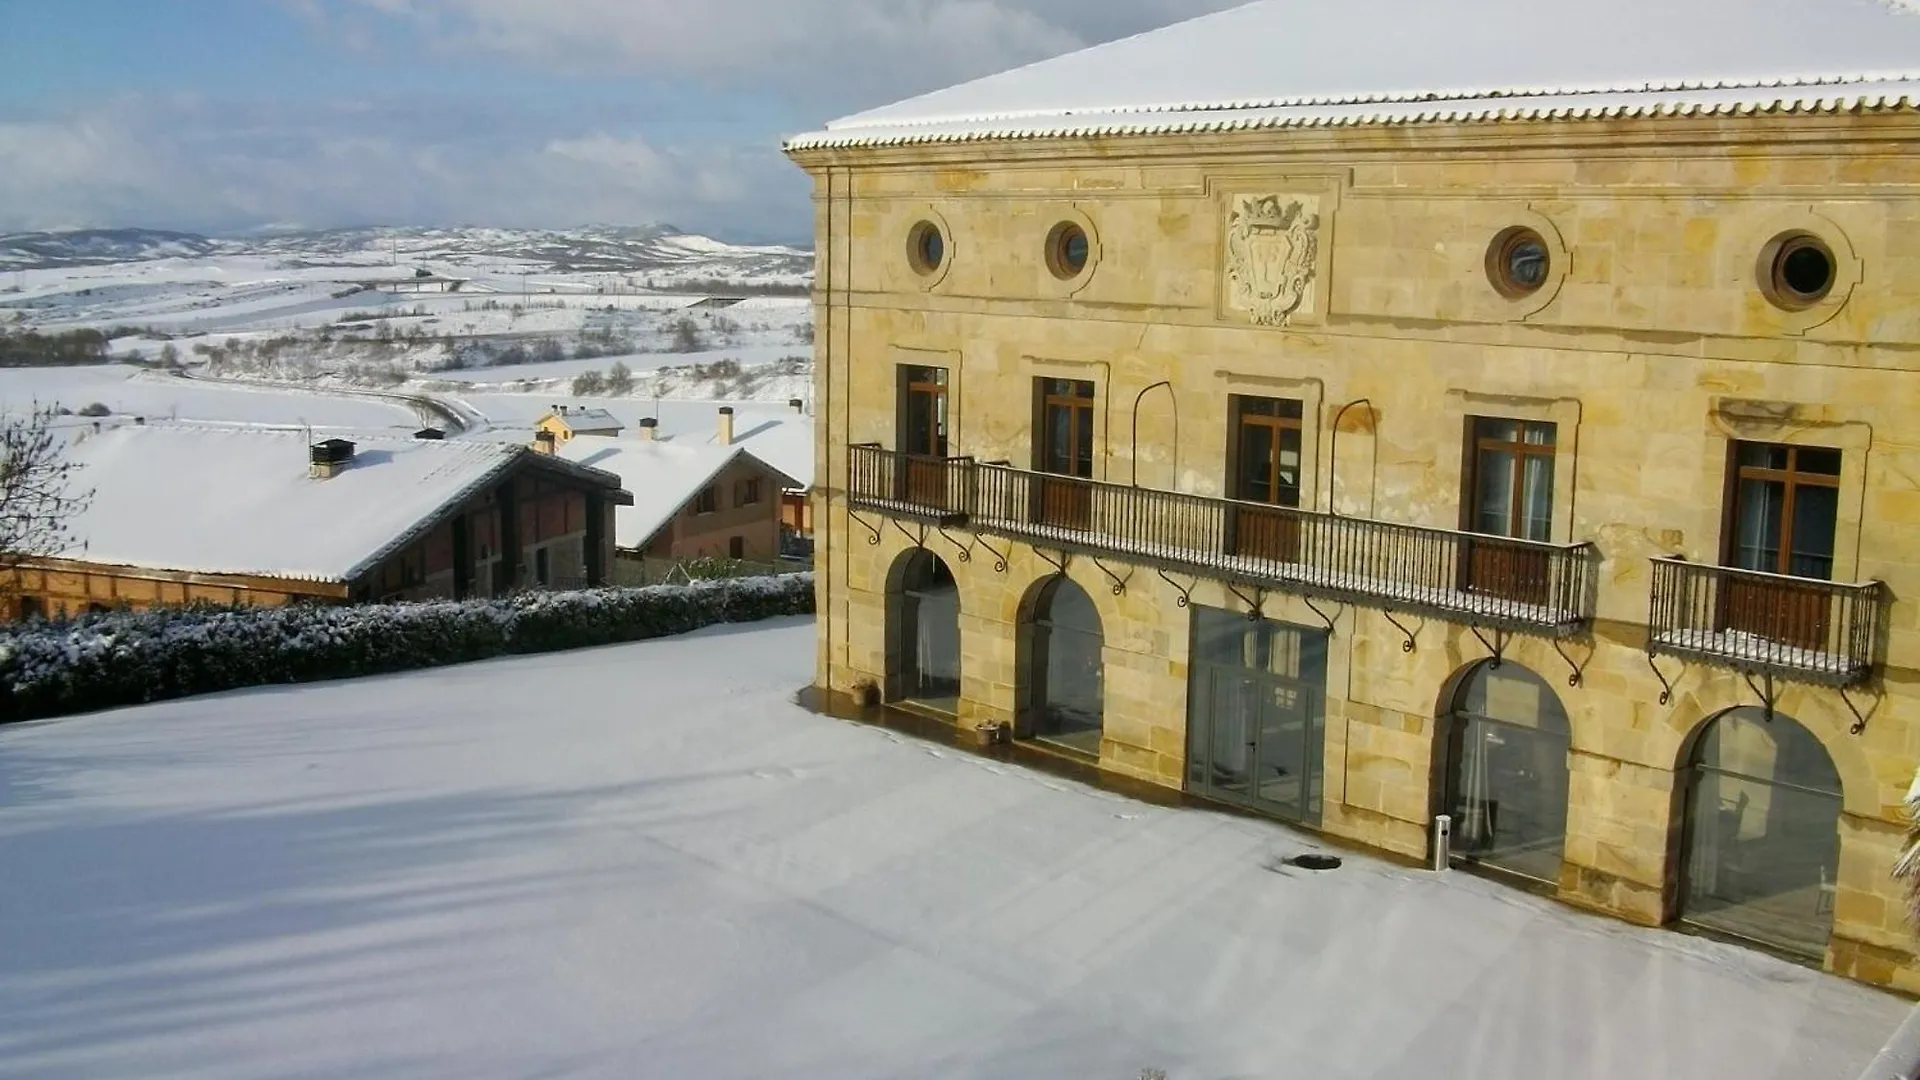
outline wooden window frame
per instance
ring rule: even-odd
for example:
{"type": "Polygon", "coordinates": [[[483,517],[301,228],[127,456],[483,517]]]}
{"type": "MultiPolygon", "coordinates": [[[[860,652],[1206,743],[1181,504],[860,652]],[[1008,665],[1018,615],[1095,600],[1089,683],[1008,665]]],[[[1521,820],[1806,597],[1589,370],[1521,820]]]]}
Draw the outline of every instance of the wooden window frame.
{"type": "MultiPolygon", "coordinates": [[[[1747,480],[1781,483],[1785,489],[1781,510],[1780,538],[1775,567],[1762,571],[1789,577],[1804,577],[1791,572],[1795,502],[1798,488],[1802,486],[1834,488],[1838,494],[1842,486],[1842,473],[1816,473],[1799,470],[1797,466],[1801,450],[1813,450],[1838,456],[1844,469],[1845,451],[1838,447],[1815,446],[1754,440],[1729,440],[1723,499],[1720,561],[1722,566],[1736,568],[1741,483],[1747,480]],[[1763,447],[1786,450],[1787,466],[1784,470],[1740,464],[1741,450],[1747,447],[1763,447]]],[[[1829,580],[1834,580],[1839,568],[1838,552],[1841,520],[1837,507],[1834,528],[1836,550],[1829,580]]]]}
{"type": "MultiPolygon", "coordinates": [[[[1227,451],[1227,493],[1229,498],[1239,501],[1259,502],[1282,507],[1288,505],[1275,499],[1257,500],[1247,495],[1242,485],[1241,452],[1244,430],[1249,427],[1267,428],[1277,468],[1284,433],[1290,430],[1298,433],[1300,446],[1297,451],[1304,467],[1306,453],[1305,402],[1299,399],[1235,393],[1229,395],[1229,439],[1227,451]],[[1283,406],[1274,416],[1245,412],[1245,403],[1251,401],[1271,401],[1283,406]],[[1291,406],[1297,415],[1286,416],[1284,406],[1291,406]]],[[[1294,489],[1295,501],[1292,508],[1298,508],[1308,495],[1307,476],[1301,467],[1294,489]]],[[[1276,483],[1270,494],[1277,494],[1280,486],[1276,483]]]]}
{"type": "MultiPolygon", "coordinates": [[[[1545,458],[1549,463],[1549,484],[1554,483],[1559,449],[1559,426],[1555,421],[1475,414],[1467,417],[1467,459],[1465,463],[1461,531],[1525,540],[1520,527],[1524,524],[1525,465],[1528,458],[1545,458]],[[1506,533],[1484,533],[1478,528],[1483,453],[1510,453],[1514,458],[1506,533]],[[1513,440],[1483,437],[1482,424],[1511,424],[1519,426],[1517,438],[1513,440]],[[1546,428],[1553,434],[1553,442],[1545,444],[1525,442],[1528,430],[1546,428]]],[[[1551,507],[1548,520],[1550,538],[1554,516],[1551,507]]],[[[1549,502],[1559,498],[1556,483],[1549,502]]]]}
{"type": "Polygon", "coordinates": [[[694,501],[694,511],[696,515],[707,515],[717,512],[719,503],[718,492],[716,485],[709,484],[698,493],[694,501]]]}
{"type": "Polygon", "coordinates": [[[1036,376],[1034,383],[1034,404],[1032,451],[1033,471],[1092,480],[1097,449],[1088,462],[1086,474],[1059,472],[1047,468],[1047,448],[1050,417],[1054,409],[1070,410],[1069,443],[1074,448],[1080,444],[1081,424],[1085,423],[1088,441],[1097,442],[1095,406],[1097,402],[1097,387],[1092,380],[1036,376]],[[1064,384],[1072,388],[1071,392],[1059,393],[1052,389],[1056,384],[1064,384]]]}
{"type": "Polygon", "coordinates": [[[944,458],[951,452],[951,431],[942,431],[939,417],[950,416],[951,401],[949,395],[951,376],[948,368],[939,366],[900,364],[898,368],[898,384],[896,406],[896,448],[903,453],[915,456],[944,458]],[[923,445],[915,445],[914,432],[909,430],[909,419],[912,415],[911,402],[916,395],[928,397],[928,416],[933,419],[934,429],[927,432],[923,445]],[[924,373],[929,377],[916,377],[924,373]]]}

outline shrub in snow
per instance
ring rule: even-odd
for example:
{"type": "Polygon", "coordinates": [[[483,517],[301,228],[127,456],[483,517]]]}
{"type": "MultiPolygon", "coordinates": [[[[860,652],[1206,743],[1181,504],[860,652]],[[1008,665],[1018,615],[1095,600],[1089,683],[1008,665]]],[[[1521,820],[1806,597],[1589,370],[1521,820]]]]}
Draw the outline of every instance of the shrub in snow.
{"type": "Polygon", "coordinates": [[[182,609],[91,614],[70,622],[36,622],[0,627],[0,721],[38,718],[245,687],[379,674],[489,658],[634,641],[684,632],[717,623],[751,621],[815,610],[811,573],[660,586],[524,593],[501,599],[348,606],[296,605],[282,608],[182,609]]]}

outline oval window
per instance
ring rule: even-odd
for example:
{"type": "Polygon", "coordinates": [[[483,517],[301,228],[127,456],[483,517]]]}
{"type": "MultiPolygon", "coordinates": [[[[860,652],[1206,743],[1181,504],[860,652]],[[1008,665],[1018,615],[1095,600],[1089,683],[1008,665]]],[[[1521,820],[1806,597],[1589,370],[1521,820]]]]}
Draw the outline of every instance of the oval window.
{"type": "Polygon", "coordinates": [[[923,221],[915,225],[909,234],[908,251],[909,262],[917,273],[928,275],[938,272],[944,261],[944,238],[939,228],[931,222],[923,221]]]}
{"type": "Polygon", "coordinates": [[[1086,268],[1090,257],[1090,241],[1085,231],[1079,224],[1072,222],[1062,222],[1052,229],[1047,240],[1046,259],[1049,269],[1057,277],[1067,281],[1081,275],[1086,268]]]}
{"type": "Polygon", "coordinates": [[[1531,228],[1516,226],[1504,230],[1497,235],[1488,250],[1487,269],[1489,279],[1497,291],[1510,298],[1520,298],[1535,292],[1546,283],[1551,265],[1550,252],[1543,238],[1531,228]]]}
{"type": "Polygon", "coordinates": [[[1800,310],[1817,304],[1829,294],[1836,280],[1836,260],[1828,246],[1813,234],[1797,232],[1784,234],[1770,242],[1762,259],[1762,287],[1771,302],[1785,310],[1800,310]]]}

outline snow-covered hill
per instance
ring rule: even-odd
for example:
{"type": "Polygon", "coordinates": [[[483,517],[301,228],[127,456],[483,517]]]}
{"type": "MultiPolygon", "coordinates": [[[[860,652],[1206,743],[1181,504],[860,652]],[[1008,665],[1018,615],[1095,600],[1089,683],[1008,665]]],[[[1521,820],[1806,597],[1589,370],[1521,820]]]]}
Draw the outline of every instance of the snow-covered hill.
{"type": "Polygon", "coordinates": [[[791,247],[734,245],[677,230],[669,224],[631,226],[594,225],[562,230],[522,230],[473,227],[447,228],[366,228],[269,232],[222,238],[139,228],[0,234],[0,269],[18,270],[107,265],[167,258],[266,257],[294,267],[365,266],[383,261],[454,268],[516,264],[535,272],[641,274],[666,271],[676,277],[801,284],[812,274],[812,253],[791,247]]]}

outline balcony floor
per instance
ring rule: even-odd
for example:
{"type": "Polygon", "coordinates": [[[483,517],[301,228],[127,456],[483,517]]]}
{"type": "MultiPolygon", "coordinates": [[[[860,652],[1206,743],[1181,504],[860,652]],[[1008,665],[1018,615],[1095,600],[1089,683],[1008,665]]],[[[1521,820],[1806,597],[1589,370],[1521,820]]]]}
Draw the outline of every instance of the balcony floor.
{"type": "Polygon", "coordinates": [[[1858,666],[1845,655],[1789,645],[1743,631],[1731,630],[1713,631],[1690,629],[1657,633],[1651,639],[1656,651],[1664,651],[1714,662],[1819,677],[1826,681],[1847,681],[1859,674],[1858,666]]]}
{"type": "Polygon", "coordinates": [[[1522,602],[1492,594],[1392,580],[1296,563],[1233,555],[1175,545],[1147,543],[1087,530],[1000,518],[974,516],[969,527],[1030,542],[1051,541],[1122,558],[1134,555],[1156,565],[1275,589],[1394,609],[1420,609],[1492,620],[1547,630],[1566,630],[1578,625],[1580,620],[1548,606],[1522,602]]]}

